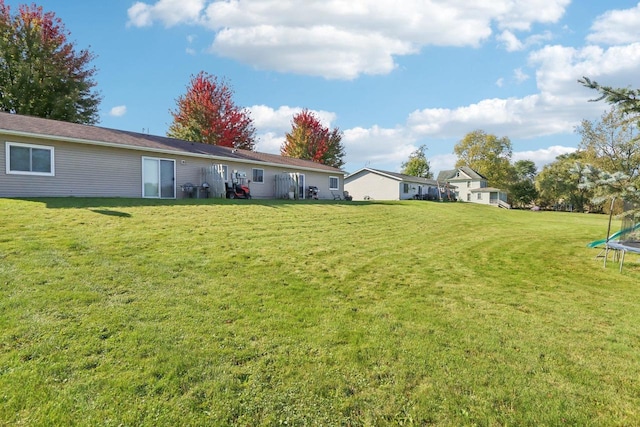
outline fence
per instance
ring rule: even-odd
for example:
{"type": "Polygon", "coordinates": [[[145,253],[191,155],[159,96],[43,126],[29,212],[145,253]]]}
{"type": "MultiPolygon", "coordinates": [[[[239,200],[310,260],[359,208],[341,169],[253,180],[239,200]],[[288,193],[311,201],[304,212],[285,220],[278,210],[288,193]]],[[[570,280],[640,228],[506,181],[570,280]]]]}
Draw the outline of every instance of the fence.
{"type": "Polygon", "coordinates": [[[215,198],[226,198],[226,190],[225,173],[223,165],[214,165],[212,166],[202,168],[202,182],[208,183],[210,187],[210,197],[215,198]]]}

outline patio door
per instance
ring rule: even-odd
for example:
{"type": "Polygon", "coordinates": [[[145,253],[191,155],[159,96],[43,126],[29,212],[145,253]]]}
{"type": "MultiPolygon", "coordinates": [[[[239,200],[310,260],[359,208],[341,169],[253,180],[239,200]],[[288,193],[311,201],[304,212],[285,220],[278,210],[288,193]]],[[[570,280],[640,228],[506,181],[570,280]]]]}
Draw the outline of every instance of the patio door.
{"type": "Polygon", "coordinates": [[[175,160],[142,157],[143,198],[175,198],[175,160]]]}

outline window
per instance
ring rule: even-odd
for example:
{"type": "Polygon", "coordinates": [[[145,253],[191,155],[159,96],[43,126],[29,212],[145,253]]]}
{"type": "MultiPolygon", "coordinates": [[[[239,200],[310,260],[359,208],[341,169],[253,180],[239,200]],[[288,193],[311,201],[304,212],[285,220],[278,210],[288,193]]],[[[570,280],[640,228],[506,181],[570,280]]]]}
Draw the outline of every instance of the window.
{"type": "Polygon", "coordinates": [[[405,194],[409,193],[409,184],[407,183],[403,183],[403,193],[405,194]]]}
{"type": "Polygon", "coordinates": [[[468,189],[471,185],[471,182],[469,181],[467,181],[467,187],[468,189]]]}
{"type": "Polygon", "coordinates": [[[339,188],[339,182],[338,177],[329,176],[329,189],[332,190],[338,190],[339,188]]]}
{"type": "Polygon", "coordinates": [[[36,145],[19,143],[14,143],[6,142],[6,174],[13,174],[37,175],[48,176],[54,176],[55,172],[54,167],[54,147],[36,145]]]}
{"type": "Polygon", "coordinates": [[[255,169],[255,167],[252,171],[252,182],[257,183],[263,183],[264,181],[264,170],[262,169],[255,169]]]}
{"type": "Polygon", "coordinates": [[[222,165],[222,169],[223,179],[225,182],[228,182],[228,165],[222,165]]]}
{"type": "Polygon", "coordinates": [[[467,201],[471,201],[471,195],[469,192],[467,195],[467,201]]]}
{"type": "Polygon", "coordinates": [[[477,193],[477,200],[482,200],[482,193],[477,193]]]}

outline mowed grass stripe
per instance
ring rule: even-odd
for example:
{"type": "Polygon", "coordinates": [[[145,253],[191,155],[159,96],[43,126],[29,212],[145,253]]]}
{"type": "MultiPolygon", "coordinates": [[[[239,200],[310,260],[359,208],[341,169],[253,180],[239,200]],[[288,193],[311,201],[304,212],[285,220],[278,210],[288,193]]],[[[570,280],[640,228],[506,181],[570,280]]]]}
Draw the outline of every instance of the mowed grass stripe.
{"type": "Polygon", "coordinates": [[[104,199],[50,199],[29,201],[1,199],[0,204],[0,350],[0,420],[8,424],[53,425],[278,425],[429,425],[631,425],[640,423],[637,377],[639,265],[636,257],[628,256],[622,275],[613,262],[605,269],[586,244],[607,232],[605,216],[544,212],[508,211],[475,205],[419,202],[363,203],[211,200],[163,201],[104,199]]]}

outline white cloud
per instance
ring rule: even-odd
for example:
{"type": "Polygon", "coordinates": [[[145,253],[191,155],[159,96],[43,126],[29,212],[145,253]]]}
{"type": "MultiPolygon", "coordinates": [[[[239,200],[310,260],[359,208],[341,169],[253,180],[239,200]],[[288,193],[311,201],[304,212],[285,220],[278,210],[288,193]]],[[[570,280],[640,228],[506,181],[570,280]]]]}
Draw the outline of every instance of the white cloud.
{"type": "Polygon", "coordinates": [[[501,87],[503,87],[504,83],[504,78],[500,78],[495,82],[496,86],[501,87]]]}
{"type": "Polygon", "coordinates": [[[186,38],[188,45],[188,46],[186,49],[186,53],[190,55],[196,55],[196,49],[190,46],[193,44],[197,37],[196,35],[188,35],[186,38]]]}
{"type": "Polygon", "coordinates": [[[151,26],[155,20],[163,22],[166,27],[171,27],[182,23],[190,24],[197,23],[205,6],[206,0],[159,0],[153,6],[143,2],[136,2],[127,11],[129,20],[127,26],[144,27],[151,26]]]}
{"type": "Polygon", "coordinates": [[[122,106],[116,106],[110,109],[109,114],[110,116],[117,117],[121,117],[125,115],[127,111],[127,107],[124,105],[120,105],[122,106]]]}
{"type": "Polygon", "coordinates": [[[503,43],[505,47],[506,51],[511,52],[518,51],[524,49],[524,44],[517,38],[513,32],[506,30],[497,36],[497,40],[503,43]]]}
{"type": "Polygon", "coordinates": [[[635,87],[640,85],[640,80],[637,71],[640,66],[640,43],[634,43],[624,46],[615,46],[605,49],[595,46],[589,46],[579,49],[555,45],[545,47],[529,56],[530,65],[537,68],[536,76],[538,87],[542,92],[551,96],[563,97],[568,101],[581,102],[586,98],[592,97],[596,94],[577,84],[577,80],[585,76],[595,79],[606,75],[606,85],[624,87],[631,85],[635,87]]]}
{"type": "Polygon", "coordinates": [[[519,40],[515,34],[511,31],[505,30],[495,38],[500,42],[501,42],[507,52],[521,51],[541,44],[552,39],[554,37],[550,32],[546,31],[542,33],[532,35],[524,39],[524,41],[519,40]]]}
{"type": "Polygon", "coordinates": [[[430,109],[416,110],[409,115],[407,125],[413,134],[423,137],[452,138],[460,138],[465,134],[476,129],[482,129],[490,133],[513,138],[529,138],[560,133],[570,133],[579,122],[574,116],[561,113],[564,104],[562,100],[550,99],[540,95],[532,95],[521,98],[513,98],[503,99],[497,98],[483,100],[477,103],[452,109],[430,109]]]}
{"type": "Polygon", "coordinates": [[[280,149],[285,139],[283,133],[267,132],[257,133],[256,150],[260,152],[275,154],[280,154],[280,149]]]}
{"type": "Polygon", "coordinates": [[[400,8],[395,0],[253,0],[216,1],[206,0],[160,0],[153,3],[136,2],[128,11],[130,26],[146,27],[158,21],[168,27],[180,24],[199,24],[213,32],[212,52],[259,68],[339,79],[352,79],[364,74],[386,74],[396,68],[396,57],[418,53],[423,46],[477,47],[492,35],[494,24],[503,31],[502,39],[511,50],[521,45],[512,31],[529,30],[533,23],[556,23],[562,16],[570,0],[530,0],[526,1],[496,0],[481,2],[474,0],[404,0],[400,8]]]}
{"type": "Polygon", "coordinates": [[[501,28],[517,30],[529,30],[534,23],[553,23],[558,21],[563,15],[572,0],[528,0],[520,1],[519,0],[508,2],[495,2],[505,9],[495,17],[501,28]]]}
{"type": "MultiPolygon", "coordinates": [[[[255,126],[258,128],[273,130],[288,131],[291,127],[293,116],[301,112],[304,108],[298,107],[282,106],[276,109],[263,105],[255,105],[248,108],[255,126]]],[[[323,126],[330,127],[332,122],[336,119],[336,113],[320,110],[315,110],[309,109],[318,119],[323,126]]]]}
{"type": "Polygon", "coordinates": [[[521,68],[517,68],[519,69],[514,70],[514,77],[518,83],[521,83],[529,79],[531,77],[530,76],[523,72],[521,68]]]}
{"type": "Polygon", "coordinates": [[[250,28],[226,29],[219,32],[211,48],[217,54],[244,62],[249,59],[254,66],[265,69],[339,79],[353,79],[363,72],[367,74],[386,74],[393,70],[396,66],[392,55],[413,53],[416,51],[411,44],[373,33],[365,33],[359,34],[346,31],[330,26],[314,26],[307,28],[282,28],[267,26],[259,26],[250,28]]]}
{"type": "Polygon", "coordinates": [[[153,21],[151,10],[151,6],[141,2],[137,2],[129,8],[127,12],[128,14],[129,20],[127,24],[129,26],[144,27],[151,26],[153,21]]]}
{"type": "Polygon", "coordinates": [[[401,163],[407,160],[408,156],[417,148],[415,144],[416,139],[406,134],[406,130],[402,128],[392,129],[381,128],[377,126],[369,128],[364,128],[358,127],[350,129],[344,130],[343,141],[346,153],[345,162],[360,167],[367,165],[374,167],[380,165],[395,164],[398,171],[401,163]]]}
{"type": "Polygon", "coordinates": [[[544,165],[551,163],[555,160],[557,156],[574,152],[577,148],[556,145],[547,148],[535,150],[525,151],[513,152],[512,159],[513,162],[520,160],[530,160],[534,162],[539,172],[544,165]]]}
{"type": "Polygon", "coordinates": [[[430,169],[434,174],[434,178],[437,178],[437,174],[442,171],[454,169],[457,158],[455,154],[444,154],[440,155],[436,155],[431,157],[427,156],[430,165],[430,169]]]}
{"type": "Polygon", "coordinates": [[[592,33],[587,36],[587,40],[594,43],[601,43],[613,45],[620,44],[632,43],[640,41],[638,30],[640,26],[640,2],[636,7],[622,10],[611,10],[602,15],[597,18],[591,28],[592,33]]]}

